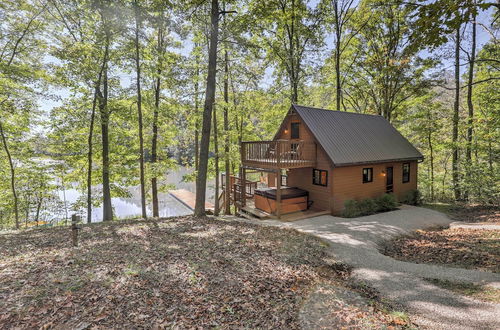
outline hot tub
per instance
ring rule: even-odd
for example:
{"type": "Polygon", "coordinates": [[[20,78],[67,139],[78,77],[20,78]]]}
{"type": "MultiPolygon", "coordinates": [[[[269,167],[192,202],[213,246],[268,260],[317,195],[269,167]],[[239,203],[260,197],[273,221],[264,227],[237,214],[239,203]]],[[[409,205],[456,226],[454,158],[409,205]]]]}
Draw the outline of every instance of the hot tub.
{"type": "MultiPolygon", "coordinates": [[[[295,187],[281,187],[281,214],[285,214],[290,213],[307,210],[308,200],[308,191],[295,187]]],[[[276,213],[276,196],[277,190],[274,188],[263,188],[255,190],[255,207],[268,213],[276,213]]]]}

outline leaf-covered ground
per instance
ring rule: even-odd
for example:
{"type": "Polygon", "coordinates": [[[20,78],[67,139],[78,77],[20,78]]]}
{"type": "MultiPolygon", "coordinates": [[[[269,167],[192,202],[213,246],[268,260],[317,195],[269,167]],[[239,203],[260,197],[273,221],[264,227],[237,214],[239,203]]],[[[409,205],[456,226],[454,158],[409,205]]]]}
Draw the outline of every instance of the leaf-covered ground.
{"type": "Polygon", "coordinates": [[[384,245],[384,254],[388,255],[396,259],[418,263],[424,263],[441,264],[471,269],[476,269],[493,272],[500,272],[500,230],[473,229],[453,228],[451,229],[417,230],[414,234],[396,238],[384,245]]]}
{"type": "Polygon", "coordinates": [[[423,206],[431,208],[444,213],[448,214],[454,220],[466,222],[477,223],[500,224],[500,207],[492,205],[458,205],[438,203],[432,204],[427,204],[423,206]]]}
{"type": "MultiPolygon", "coordinates": [[[[311,321],[303,306],[322,305],[322,300],[312,301],[315,288],[323,284],[339,289],[331,292],[351,292],[360,298],[365,290],[355,290],[346,279],[346,269],[329,260],[324,244],[309,236],[290,230],[263,227],[236,222],[187,217],[166,219],[159,221],[136,221],[84,226],[80,233],[80,246],[71,248],[68,228],[41,229],[0,235],[0,328],[194,328],[297,328],[311,321]]],[[[355,305],[341,299],[347,294],[343,293],[338,297],[329,297],[337,302],[320,316],[336,326],[354,328],[367,325],[377,328],[394,325],[403,327],[406,323],[382,310],[365,298],[356,299],[355,305]]]]}

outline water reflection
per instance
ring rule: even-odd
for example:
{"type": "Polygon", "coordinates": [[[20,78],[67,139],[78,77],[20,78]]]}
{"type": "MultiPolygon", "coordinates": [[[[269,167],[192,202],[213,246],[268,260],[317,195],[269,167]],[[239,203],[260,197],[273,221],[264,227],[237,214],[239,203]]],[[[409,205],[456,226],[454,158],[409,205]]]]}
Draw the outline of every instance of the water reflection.
{"type": "MultiPolygon", "coordinates": [[[[114,216],[118,218],[141,217],[140,194],[140,190],[137,185],[136,187],[127,187],[131,197],[127,198],[112,198],[112,204],[114,211],[114,216]]],[[[177,200],[168,193],[159,193],[159,212],[161,217],[180,216],[192,214],[192,211],[186,206],[177,200]]],[[[167,174],[165,183],[173,185],[177,189],[185,189],[195,193],[195,182],[182,182],[183,176],[193,172],[191,168],[180,167],[180,168],[167,174]]],[[[80,192],[74,189],[69,189],[65,191],[66,201],[69,209],[72,203],[75,203],[80,196],[80,192]]],[[[98,222],[102,221],[102,207],[95,207],[92,211],[92,222],[98,222]]],[[[211,179],[207,184],[207,200],[213,201],[214,196],[214,183],[211,179]]],[[[152,216],[152,206],[148,205],[147,210],[148,216],[152,216]]],[[[64,199],[62,190],[59,194],[61,199],[64,199]]]]}

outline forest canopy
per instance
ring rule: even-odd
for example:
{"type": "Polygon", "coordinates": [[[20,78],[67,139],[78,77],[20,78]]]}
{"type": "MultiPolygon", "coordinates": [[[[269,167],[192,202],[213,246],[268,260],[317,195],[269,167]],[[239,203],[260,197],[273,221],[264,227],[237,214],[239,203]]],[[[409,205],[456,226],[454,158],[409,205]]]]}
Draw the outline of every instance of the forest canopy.
{"type": "Polygon", "coordinates": [[[292,103],[335,110],[382,115],[388,120],[424,154],[425,160],[419,167],[419,188],[425,200],[434,201],[499,204],[500,196],[500,77],[499,4],[491,0],[381,1],[377,0],[65,0],[3,0],[0,8],[0,227],[20,226],[33,222],[68,219],[68,212],[79,212],[91,223],[93,207],[102,207],[104,221],[114,218],[112,197],[129,196],[128,186],[140,187],[142,217],[158,216],[159,194],[171,187],[165,180],[168,172],[182,166],[194,169],[184,179],[198,182],[198,202],[205,200],[206,182],[224,173],[238,173],[240,141],[271,139],[292,103]],[[70,188],[80,192],[77,202],[66,205],[62,192],[70,188]]]}

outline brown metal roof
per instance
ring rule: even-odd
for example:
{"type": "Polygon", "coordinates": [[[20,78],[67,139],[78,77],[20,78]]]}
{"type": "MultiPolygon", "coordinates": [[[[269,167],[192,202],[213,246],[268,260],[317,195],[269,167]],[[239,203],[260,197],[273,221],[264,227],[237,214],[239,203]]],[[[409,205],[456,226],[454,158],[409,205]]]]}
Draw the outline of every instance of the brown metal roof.
{"type": "Polygon", "coordinates": [[[394,161],[414,160],[423,159],[423,155],[382,116],[330,110],[293,105],[292,107],[302,119],[331,159],[335,166],[339,166],[394,161]]]}

